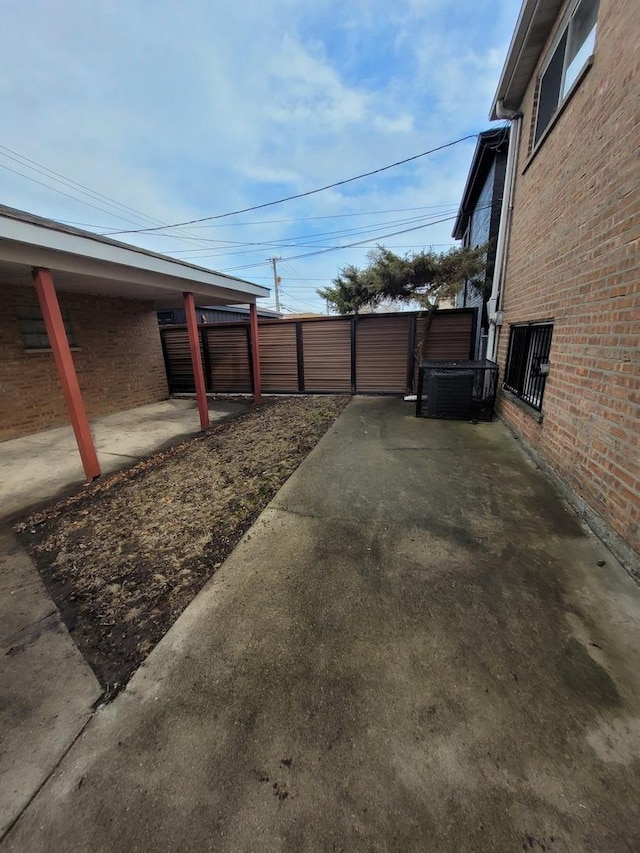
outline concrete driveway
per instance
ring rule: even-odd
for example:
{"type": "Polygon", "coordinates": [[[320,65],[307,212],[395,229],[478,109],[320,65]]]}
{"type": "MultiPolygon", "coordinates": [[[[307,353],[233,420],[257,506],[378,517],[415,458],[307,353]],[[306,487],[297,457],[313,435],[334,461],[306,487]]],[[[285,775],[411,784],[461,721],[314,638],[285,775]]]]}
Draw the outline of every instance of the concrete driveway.
{"type": "Polygon", "coordinates": [[[345,412],[135,676],[126,691],[97,714],[3,842],[3,851],[283,851],[619,851],[640,849],[640,591],[568,509],[499,423],[477,425],[415,420],[409,405],[394,399],[357,398],[345,412]]]}

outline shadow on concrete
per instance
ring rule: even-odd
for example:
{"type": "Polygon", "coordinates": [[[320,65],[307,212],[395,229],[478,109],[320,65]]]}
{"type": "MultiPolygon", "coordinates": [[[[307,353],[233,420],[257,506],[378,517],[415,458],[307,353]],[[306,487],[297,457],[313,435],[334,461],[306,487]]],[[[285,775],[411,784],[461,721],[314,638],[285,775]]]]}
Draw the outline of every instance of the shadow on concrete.
{"type": "Polygon", "coordinates": [[[99,710],[4,841],[5,851],[253,850],[298,851],[636,850],[640,848],[640,591],[600,542],[590,535],[501,424],[471,424],[416,420],[409,405],[394,399],[357,398],[352,402],[113,703],[99,710]]]}
{"type": "MultiPolygon", "coordinates": [[[[85,478],[72,428],[67,426],[32,434],[0,443],[0,468],[2,475],[0,482],[0,519],[9,520],[22,514],[28,509],[33,509],[74,492],[83,485],[85,478]]],[[[201,432],[196,402],[192,399],[171,399],[94,419],[90,423],[103,475],[131,466],[142,458],[165,449],[201,432]]],[[[213,424],[242,413],[251,407],[251,402],[225,401],[209,399],[210,418],[213,424]]]]}
{"type": "MultiPolygon", "coordinates": [[[[75,645],[39,575],[37,569],[11,532],[10,519],[65,495],[76,492],[83,482],[83,472],[71,427],[63,427],[0,443],[0,514],[5,520],[0,526],[0,836],[23,809],[85,726],[102,691],[93,673],[75,645]]],[[[104,474],[135,464],[140,458],[165,449],[200,432],[196,401],[184,399],[165,401],[92,420],[92,429],[104,474]]],[[[250,407],[248,403],[211,400],[210,409],[212,423],[243,413],[250,407]]]]}

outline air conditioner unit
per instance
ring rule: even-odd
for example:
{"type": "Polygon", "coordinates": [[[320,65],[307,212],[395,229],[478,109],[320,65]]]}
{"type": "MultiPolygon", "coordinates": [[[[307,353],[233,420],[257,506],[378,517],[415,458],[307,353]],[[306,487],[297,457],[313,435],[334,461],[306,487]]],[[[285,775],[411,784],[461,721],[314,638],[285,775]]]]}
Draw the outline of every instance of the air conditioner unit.
{"type": "Polygon", "coordinates": [[[498,366],[495,362],[485,359],[474,361],[425,361],[420,364],[416,410],[416,417],[457,419],[458,420],[492,420],[498,380],[498,366]]]}

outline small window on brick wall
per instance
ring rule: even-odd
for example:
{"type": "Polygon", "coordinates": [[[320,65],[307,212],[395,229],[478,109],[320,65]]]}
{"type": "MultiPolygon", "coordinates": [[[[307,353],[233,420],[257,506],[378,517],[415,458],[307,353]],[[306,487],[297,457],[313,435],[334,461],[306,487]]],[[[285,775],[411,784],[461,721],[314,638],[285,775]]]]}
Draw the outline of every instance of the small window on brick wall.
{"type": "MultiPolygon", "coordinates": [[[[22,339],[25,349],[31,350],[38,349],[51,349],[42,314],[38,307],[24,307],[18,309],[18,317],[22,339]]],[[[70,348],[77,346],[67,309],[61,306],[61,313],[70,348]]]]}
{"type": "Polygon", "coordinates": [[[536,323],[511,326],[505,379],[503,387],[537,410],[541,411],[547,375],[549,371],[549,358],[553,328],[552,323],[536,323]]]}
{"type": "Polygon", "coordinates": [[[533,144],[537,144],[571,90],[594,50],[599,0],[580,0],[573,4],[571,13],[561,28],[559,37],[549,55],[539,78],[538,89],[538,107],[536,116],[533,144]]]}

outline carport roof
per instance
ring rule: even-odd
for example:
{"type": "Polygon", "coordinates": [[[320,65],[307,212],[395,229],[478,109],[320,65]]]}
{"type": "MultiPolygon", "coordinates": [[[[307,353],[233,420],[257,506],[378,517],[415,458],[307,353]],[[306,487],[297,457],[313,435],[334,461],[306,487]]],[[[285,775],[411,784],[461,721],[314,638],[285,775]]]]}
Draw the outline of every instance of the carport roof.
{"type": "Polygon", "coordinates": [[[58,290],[88,292],[103,295],[154,301],[158,307],[169,307],[181,301],[183,292],[188,291],[212,305],[235,303],[254,303],[257,298],[269,296],[268,288],[157,253],[15,209],[0,205],[0,281],[15,284],[30,284],[32,267],[44,267],[51,269],[58,290]]]}

